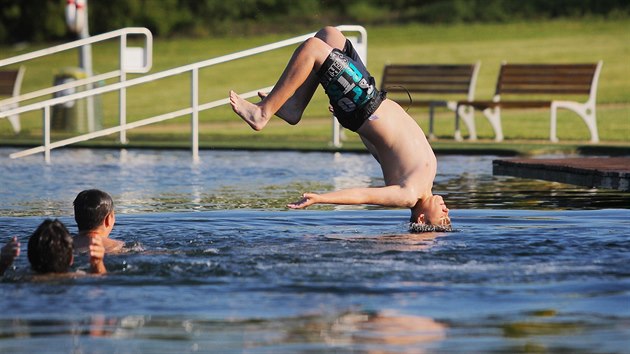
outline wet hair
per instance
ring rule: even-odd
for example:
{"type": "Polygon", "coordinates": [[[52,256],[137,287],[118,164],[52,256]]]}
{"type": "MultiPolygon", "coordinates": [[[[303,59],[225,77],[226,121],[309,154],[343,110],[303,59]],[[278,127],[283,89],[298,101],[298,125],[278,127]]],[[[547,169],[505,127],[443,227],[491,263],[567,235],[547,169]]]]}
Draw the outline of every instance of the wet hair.
{"type": "Polygon", "coordinates": [[[425,223],[414,222],[412,217],[409,224],[409,232],[413,233],[434,232],[451,232],[453,231],[450,217],[447,215],[442,216],[444,217],[439,218],[438,223],[433,223],[427,219],[425,223]]]}
{"type": "Polygon", "coordinates": [[[58,220],[47,219],[41,223],[29,239],[28,244],[27,256],[33,270],[40,273],[63,273],[68,271],[72,262],[73,248],[73,240],[69,232],[63,223],[58,220]]]}
{"type": "Polygon", "coordinates": [[[73,203],[74,209],[74,215],[79,231],[87,231],[95,229],[103,223],[108,214],[114,211],[114,205],[111,196],[107,193],[97,189],[90,189],[82,191],[78,194],[73,203]]]}
{"type": "Polygon", "coordinates": [[[415,223],[413,222],[409,224],[409,232],[413,233],[434,232],[452,232],[453,230],[450,221],[442,225],[427,224],[423,223],[415,223]]]}

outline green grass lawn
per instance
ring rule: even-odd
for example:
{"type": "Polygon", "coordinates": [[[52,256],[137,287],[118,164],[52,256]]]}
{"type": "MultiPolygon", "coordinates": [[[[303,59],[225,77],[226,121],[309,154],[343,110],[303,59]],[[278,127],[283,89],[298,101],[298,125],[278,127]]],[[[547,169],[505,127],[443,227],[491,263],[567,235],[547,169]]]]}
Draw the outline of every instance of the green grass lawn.
{"type": "MultiPolygon", "coordinates": [[[[598,92],[597,119],[602,144],[625,145],[630,143],[630,20],[566,20],[504,24],[411,25],[390,27],[368,27],[368,67],[379,83],[385,63],[471,63],[479,60],[482,64],[476,91],[477,99],[491,99],[500,63],[504,61],[517,63],[574,63],[604,61],[598,92]]],[[[290,126],[276,119],[262,132],[252,132],[227,106],[200,113],[202,146],[309,147],[326,147],[330,139],[331,123],[325,96],[319,91],[300,125],[290,126]]],[[[231,88],[241,93],[274,84],[295,46],[200,70],[201,102],[208,102],[226,97],[231,88]]],[[[303,34],[293,33],[252,37],[209,38],[201,39],[155,39],[152,73],[208,59],[303,34]]],[[[183,74],[128,89],[127,108],[129,122],[186,107],[190,99],[190,74],[183,74]]],[[[504,110],[502,116],[503,130],[508,143],[522,142],[548,145],[550,113],[547,109],[531,110],[504,110]]],[[[131,131],[127,134],[132,143],[186,145],[190,139],[189,117],[184,117],[131,131]]],[[[21,92],[27,92],[50,86],[56,73],[61,67],[77,65],[77,51],[71,51],[26,63],[26,73],[21,92]]],[[[41,111],[22,114],[23,133],[13,135],[8,121],[0,120],[0,144],[37,143],[41,138],[41,111]]],[[[576,114],[560,110],[557,134],[563,143],[582,144],[590,139],[587,128],[576,114]]],[[[118,42],[111,41],[93,46],[94,68],[96,72],[106,72],[116,68],[118,61],[118,42]]],[[[116,126],[118,119],[118,95],[111,93],[100,96],[104,127],[116,126]]],[[[441,141],[449,144],[453,133],[454,115],[449,110],[437,113],[435,130],[441,141]]],[[[479,137],[483,140],[493,139],[492,129],[481,113],[476,112],[476,123],[479,137]]],[[[413,108],[410,112],[424,129],[428,131],[428,115],[426,109],[413,108]]],[[[0,48],[0,57],[9,57],[45,47],[38,45],[17,51],[12,48],[0,48]]],[[[360,146],[355,134],[348,132],[347,146],[360,146]]],[[[99,140],[104,143],[116,141],[113,135],[99,140]]],[[[52,138],[57,139],[68,135],[59,133],[52,138]]]]}

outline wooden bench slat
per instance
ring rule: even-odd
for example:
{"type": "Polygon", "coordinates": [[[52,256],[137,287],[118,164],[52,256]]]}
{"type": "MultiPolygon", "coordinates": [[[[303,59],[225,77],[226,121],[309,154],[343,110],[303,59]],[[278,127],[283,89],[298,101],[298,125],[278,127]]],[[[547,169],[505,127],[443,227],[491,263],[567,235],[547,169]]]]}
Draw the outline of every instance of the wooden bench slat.
{"type": "Polygon", "coordinates": [[[10,84],[0,83],[0,96],[8,96],[12,95],[13,85],[14,84],[10,84]]]}
{"type": "MultiPolygon", "coordinates": [[[[20,91],[25,68],[21,66],[16,70],[0,70],[0,96],[8,96],[11,98],[18,96],[20,91]]],[[[6,117],[13,129],[14,133],[19,133],[21,129],[20,125],[19,114],[14,114],[6,117]]],[[[18,107],[18,102],[14,102],[12,103],[6,103],[0,106],[0,111],[6,111],[18,107]]]]}
{"type": "Polygon", "coordinates": [[[16,80],[18,74],[18,70],[2,70],[4,71],[0,71],[0,81],[6,81],[4,80],[11,81],[15,81],[15,78],[16,80]]]}
{"type": "Polygon", "coordinates": [[[408,70],[410,71],[386,71],[384,77],[393,77],[416,76],[428,76],[432,77],[449,76],[470,77],[471,73],[468,71],[458,71],[454,70],[450,71],[449,70],[439,71],[414,71],[408,70]]]}
{"type": "Polygon", "coordinates": [[[413,80],[443,81],[461,81],[470,82],[470,76],[452,75],[439,75],[411,74],[407,75],[390,75],[384,76],[383,82],[395,82],[413,80]]]}
{"type": "Polygon", "coordinates": [[[457,73],[427,73],[425,72],[421,73],[408,72],[404,73],[399,73],[393,74],[389,73],[385,73],[383,77],[388,80],[394,80],[392,81],[403,80],[406,78],[413,77],[422,77],[435,79],[439,79],[445,77],[459,78],[465,80],[470,80],[470,74],[464,74],[464,75],[457,73]]]}
{"type": "Polygon", "coordinates": [[[4,71],[0,71],[0,96],[9,96],[13,95],[13,91],[14,87],[18,74],[18,70],[8,70],[4,71]]]}
{"type": "Polygon", "coordinates": [[[587,94],[590,92],[590,88],[586,89],[582,88],[560,87],[514,87],[510,88],[504,88],[500,91],[503,95],[510,94],[567,94],[573,95],[582,94],[587,94]]]}
{"type": "Polygon", "coordinates": [[[386,90],[389,88],[402,86],[410,91],[414,91],[417,89],[446,88],[444,87],[452,88],[456,88],[464,91],[462,92],[467,92],[469,86],[467,82],[425,82],[409,81],[405,82],[388,83],[381,86],[386,90]]]}
{"type": "Polygon", "coordinates": [[[408,82],[403,82],[389,83],[381,86],[386,88],[390,87],[403,86],[411,91],[413,89],[433,88],[434,87],[438,88],[451,87],[460,88],[464,88],[466,93],[469,86],[467,82],[428,82],[406,81],[408,82]]]}
{"type": "Polygon", "coordinates": [[[468,84],[470,81],[470,77],[452,76],[437,76],[433,77],[429,76],[413,75],[415,76],[388,77],[382,82],[386,83],[393,82],[395,83],[400,82],[434,82],[457,83],[464,83],[468,84]]]}
{"type": "Polygon", "coordinates": [[[459,65],[455,64],[451,65],[442,65],[420,64],[394,64],[390,65],[387,65],[385,69],[394,71],[395,70],[413,70],[420,71],[443,70],[466,70],[472,72],[474,65],[459,65]]]}
{"type": "Polygon", "coordinates": [[[539,101],[503,101],[499,102],[491,101],[459,101],[460,104],[474,107],[474,108],[482,110],[488,108],[502,107],[509,108],[534,108],[549,107],[553,101],[541,100],[539,101]]]}
{"type": "Polygon", "coordinates": [[[588,71],[586,70],[594,71],[598,65],[594,64],[518,64],[510,63],[503,66],[504,69],[510,71],[583,71],[581,70],[588,71]]]}
{"type": "Polygon", "coordinates": [[[521,75],[530,76],[563,76],[567,77],[578,76],[593,76],[594,70],[568,70],[564,71],[558,70],[548,70],[550,71],[542,70],[530,70],[532,71],[524,70],[503,70],[500,75],[506,77],[513,76],[517,76],[521,75]]]}
{"type": "Polygon", "coordinates": [[[519,79],[505,80],[500,82],[499,85],[500,88],[512,85],[526,85],[549,86],[578,86],[591,87],[591,81],[577,80],[573,80],[558,78],[547,78],[543,79],[531,78],[517,78],[519,79]]]}
{"type": "Polygon", "coordinates": [[[409,106],[416,107],[446,107],[448,101],[442,100],[412,100],[410,101],[408,97],[404,98],[401,97],[397,98],[389,98],[398,103],[403,107],[409,106]]]}
{"type": "Polygon", "coordinates": [[[585,82],[590,83],[592,79],[593,74],[585,74],[565,75],[551,74],[537,73],[533,73],[529,75],[520,73],[516,74],[502,75],[501,80],[502,82],[519,81],[529,81],[552,82],[556,81],[563,82],[585,82]]]}
{"type": "Polygon", "coordinates": [[[408,91],[401,88],[401,89],[396,88],[392,88],[388,90],[385,90],[389,93],[403,93],[408,94],[406,93],[412,94],[410,93],[421,94],[457,94],[466,93],[461,90],[449,89],[445,88],[441,89],[417,89],[412,91],[408,91]]]}

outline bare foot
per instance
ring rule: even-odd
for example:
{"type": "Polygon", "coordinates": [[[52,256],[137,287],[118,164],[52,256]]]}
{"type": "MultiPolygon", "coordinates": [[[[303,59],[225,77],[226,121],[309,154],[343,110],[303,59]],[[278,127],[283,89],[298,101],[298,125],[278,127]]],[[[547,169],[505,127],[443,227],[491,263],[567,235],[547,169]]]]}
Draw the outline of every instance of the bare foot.
{"type": "Polygon", "coordinates": [[[269,119],[263,116],[262,109],[256,104],[250,102],[242,98],[237,94],[233,91],[230,91],[230,103],[234,112],[240,116],[245,122],[249,124],[251,128],[257,131],[262,130],[267,123],[269,119]]]}
{"type": "MultiPolygon", "coordinates": [[[[275,113],[276,116],[282,119],[288,123],[294,125],[300,121],[303,110],[300,110],[295,103],[292,96],[288,101],[284,103],[282,107],[275,113]]],[[[268,95],[268,93],[258,91],[258,95],[263,101],[268,95]]]]}

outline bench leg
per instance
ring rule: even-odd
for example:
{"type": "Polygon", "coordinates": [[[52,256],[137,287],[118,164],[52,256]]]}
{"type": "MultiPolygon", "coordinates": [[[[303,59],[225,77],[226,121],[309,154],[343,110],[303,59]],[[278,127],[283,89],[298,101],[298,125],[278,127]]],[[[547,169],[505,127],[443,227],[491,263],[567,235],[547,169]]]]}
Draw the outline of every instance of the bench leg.
{"type": "Polygon", "coordinates": [[[13,129],[16,134],[20,132],[21,128],[19,117],[19,115],[13,115],[8,117],[7,117],[12,126],[13,129]]]}
{"type": "Polygon", "coordinates": [[[431,140],[435,140],[436,138],[434,132],[434,113],[435,107],[432,101],[430,104],[429,102],[429,139],[431,140]]]}
{"type": "Polygon", "coordinates": [[[459,121],[460,119],[460,115],[459,104],[455,109],[455,123],[454,140],[459,141],[463,141],[463,140],[460,129],[460,125],[459,121]]]}
{"type": "Polygon", "coordinates": [[[551,142],[558,142],[557,133],[557,110],[560,108],[564,108],[573,111],[581,117],[589,130],[591,137],[591,142],[595,143],[599,142],[598,129],[597,130],[595,103],[589,102],[584,104],[576,102],[562,101],[553,101],[551,105],[551,115],[550,138],[551,142]]]}
{"type": "Polygon", "coordinates": [[[469,140],[473,141],[477,140],[476,128],[474,118],[474,108],[469,106],[459,105],[456,109],[458,110],[458,114],[466,125],[469,132],[469,140]]]}
{"type": "MultiPolygon", "coordinates": [[[[17,114],[6,117],[9,121],[11,125],[13,130],[16,134],[20,132],[21,128],[20,122],[18,113],[17,114]]],[[[3,107],[2,106],[0,110],[4,111],[17,108],[18,107],[17,103],[14,103],[3,107]]]]}
{"type": "Polygon", "coordinates": [[[490,123],[495,133],[495,141],[499,142],[503,141],[504,138],[502,130],[500,115],[500,107],[496,107],[492,108],[487,108],[482,111],[490,123]]]}

